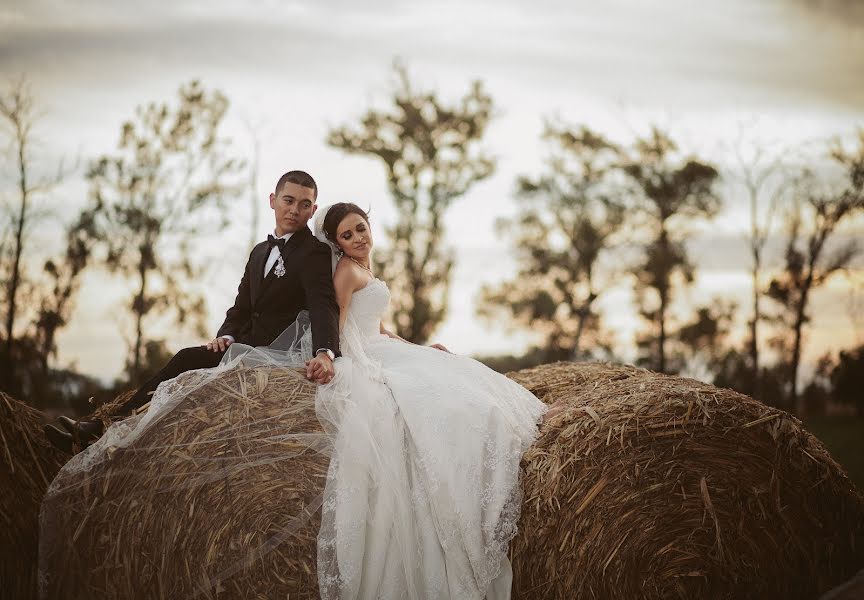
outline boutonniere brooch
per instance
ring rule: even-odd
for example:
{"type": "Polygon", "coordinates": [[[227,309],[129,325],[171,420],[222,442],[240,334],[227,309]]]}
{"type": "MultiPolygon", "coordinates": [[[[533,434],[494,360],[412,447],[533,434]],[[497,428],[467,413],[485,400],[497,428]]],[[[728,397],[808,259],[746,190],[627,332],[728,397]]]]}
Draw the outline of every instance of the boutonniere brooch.
{"type": "Polygon", "coordinates": [[[286,271],[283,258],[280,252],[274,269],[274,273],[278,279],[285,275],[286,271]]]}

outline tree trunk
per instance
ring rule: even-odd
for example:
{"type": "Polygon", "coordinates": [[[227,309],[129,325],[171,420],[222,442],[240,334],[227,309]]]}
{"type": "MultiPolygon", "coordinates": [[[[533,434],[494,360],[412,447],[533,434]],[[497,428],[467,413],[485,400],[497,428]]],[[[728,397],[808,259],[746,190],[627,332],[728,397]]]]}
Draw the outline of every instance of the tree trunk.
{"type": "Polygon", "coordinates": [[[814,280],[817,264],[829,232],[824,229],[819,231],[815,238],[809,243],[810,254],[805,278],[802,284],[795,318],[793,351],[791,363],[791,400],[799,418],[804,419],[806,410],[803,402],[803,398],[799,398],[797,377],[801,354],[803,325],[806,318],[806,310],[809,299],[809,292],[814,280]]]}
{"type": "Polygon", "coordinates": [[[581,339],[587,319],[590,314],[592,305],[597,296],[592,290],[588,297],[579,309],[578,312],[579,318],[572,350],[572,359],[578,361],[581,339]]]}
{"type": "Polygon", "coordinates": [[[751,232],[750,244],[753,262],[752,271],[753,314],[750,326],[751,330],[750,353],[753,381],[753,397],[759,399],[761,395],[759,356],[758,325],[761,317],[760,308],[760,295],[759,276],[761,269],[761,253],[763,240],[760,234],[758,223],[758,193],[752,182],[748,179],[748,186],[750,190],[751,232]]]}
{"type": "MultiPolygon", "coordinates": [[[[665,317],[667,308],[670,282],[670,274],[668,270],[662,273],[662,281],[658,287],[658,292],[660,299],[660,306],[658,312],[659,329],[658,344],[658,371],[661,373],[666,373],[666,361],[665,346],[667,334],[665,317]]],[[[661,225],[660,238],[660,242],[663,254],[666,258],[670,255],[668,234],[665,228],[665,223],[661,225]]]]}
{"type": "Polygon", "coordinates": [[[806,309],[809,298],[809,291],[813,282],[815,266],[819,256],[822,244],[821,243],[811,249],[808,273],[802,285],[797,308],[794,326],[794,337],[793,350],[790,368],[791,374],[791,400],[796,409],[797,415],[803,419],[807,410],[803,403],[803,398],[799,398],[798,392],[797,377],[801,354],[803,325],[806,317],[806,309]]]}
{"type": "Polygon", "coordinates": [[[666,331],[665,315],[667,299],[665,291],[660,293],[660,307],[658,313],[659,326],[658,347],[658,370],[661,374],[666,372],[666,357],[665,353],[666,331]]]}
{"type": "Polygon", "coordinates": [[[411,282],[411,306],[408,312],[409,316],[409,325],[407,341],[417,344],[424,344],[426,340],[422,333],[426,320],[421,313],[418,300],[423,298],[423,285],[418,278],[412,276],[410,280],[411,282]]]}
{"type": "Polygon", "coordinates": [[[419,308],[417,306],[417,299],[420,298],[420,289],[422,285],[414,263],[414,257],[409,254],[408,259],[412,261],[406,265],[411,271],[408,279],[411,295],[410,306],[406,312],[408,313],[408,326],[403,337],[410,342],[414,344],[421,344],[420,335],[420,322],[421,320],[419,308]]]}
{"type": "Polygon", "coordinates": [[[140,286],[134,302],[134,307],[136,315],[136,336],[133,351],[133,366],[131,376],[132,381],[137,385],[141,370],[141,348],[143,336],[143,319],[145,312],[145,299],[147,276],[147,271],[143,261],[139,265],[139,270],[140,286]]]}
{"type": "Polygon", "coordinates": [[[23,234],[26,223],[26,218],[28,195],[25,158],[24,153],[25,149],[23,140],[18,138],[19,181],[21,198],[20,210],[15,228],[15,247],[13,259],[12,272],[8,288],[8,301],[9,305],[6,322],[7,340],[6,338],[7,355],[11,357],[11,353],[14,337],[14,327],[17,309],[17,293],[20,282],[20,265],[23,252],[23,234]]]}
{"type": "Polygon", "coordinates": [[[423,318],[419,310],[418,303],[418,299],[423,298],[423,289],[424,285],[423,276],[423,262],[418,266],[414,250],[409,239],[406,246],[405,266],[408,271],[407,278],[410,296],[410,305],[406,311],[408,319],[408,325],[404,334],[399,335],[408,341],[417,344],[423,344],[425,341],[422,337],[421,333],[423,324],[423,318]]]}
{"type": "Polygon", "coordinates": [[[801,354],[803,325],[805,320],[806,310],[809,293],[810,283],[812,279],[812,271],[802,288],[793,329],[794,338],[792,355],[790,365],[791,387],[790,399],[795,409],[797,416],[803,419],[805,416],[806,408],[803,402],[803,398],[799,397],[797,377],[801,354]]]}
{"type": "Polygon", "coordinates": [[[753,397],[759,399],[761,395],[758,336],[758,325],[761,318],[760,305],[759,275],[761,258],[758,252],[754,250],[754,266],[752,271],[753,287],[753,316],[750,325],[751,332],[750,351],[751,364],[753,372],[753,397]]]}
{"type": "Polygon", "coordinates": [[[574,361],[579,359],[579,349],[581,336],[583,332],[585,321],[587,317],[587,312],[583,306],[579,311],[579,316],[578,323],[572,350],[572,356],[574,361]]]}

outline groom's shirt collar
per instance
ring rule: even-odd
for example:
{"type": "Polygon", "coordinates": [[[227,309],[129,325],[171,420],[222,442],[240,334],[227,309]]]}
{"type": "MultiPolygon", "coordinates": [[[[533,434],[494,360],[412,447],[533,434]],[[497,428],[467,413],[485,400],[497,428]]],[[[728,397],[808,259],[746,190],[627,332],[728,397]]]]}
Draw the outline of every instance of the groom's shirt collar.
{"type": "Polygon", "coordinates": [[[287,241],[292,236],[294,232],[289,232],[281,236],[277,236],[276,233],[276,232],[275,228],[272,235],[278,239],[283,239],[287,241]]]}

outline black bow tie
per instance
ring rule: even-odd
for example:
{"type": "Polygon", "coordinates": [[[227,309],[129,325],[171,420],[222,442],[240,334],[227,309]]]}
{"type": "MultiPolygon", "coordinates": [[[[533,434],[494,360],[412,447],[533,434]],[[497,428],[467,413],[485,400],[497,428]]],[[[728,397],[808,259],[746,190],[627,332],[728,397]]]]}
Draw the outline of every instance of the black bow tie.
{"type": "Polygon", "coordinates": [[[287,240],[280,238],[276,238],[269,234],[267,240],[268,244],[268,248],[272,249],[274,246],[278,246],[280,250],[284,249],[287,240]]]}

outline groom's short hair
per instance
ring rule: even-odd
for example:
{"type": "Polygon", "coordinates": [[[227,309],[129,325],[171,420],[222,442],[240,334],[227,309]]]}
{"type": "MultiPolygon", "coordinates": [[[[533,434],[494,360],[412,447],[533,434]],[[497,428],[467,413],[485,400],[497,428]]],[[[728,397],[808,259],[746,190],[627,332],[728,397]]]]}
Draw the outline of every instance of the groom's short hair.
{"type": "Polygon", "coordinates": [[[286,182],[290,182],[298,185],[312,189],[314,193],[314,197],[317,201],[318,189],[315,180],[306,172],[298,170],[292,170],[282,175],[278,181],[275,190],[275,194],[278,195],[286,182]]]}

